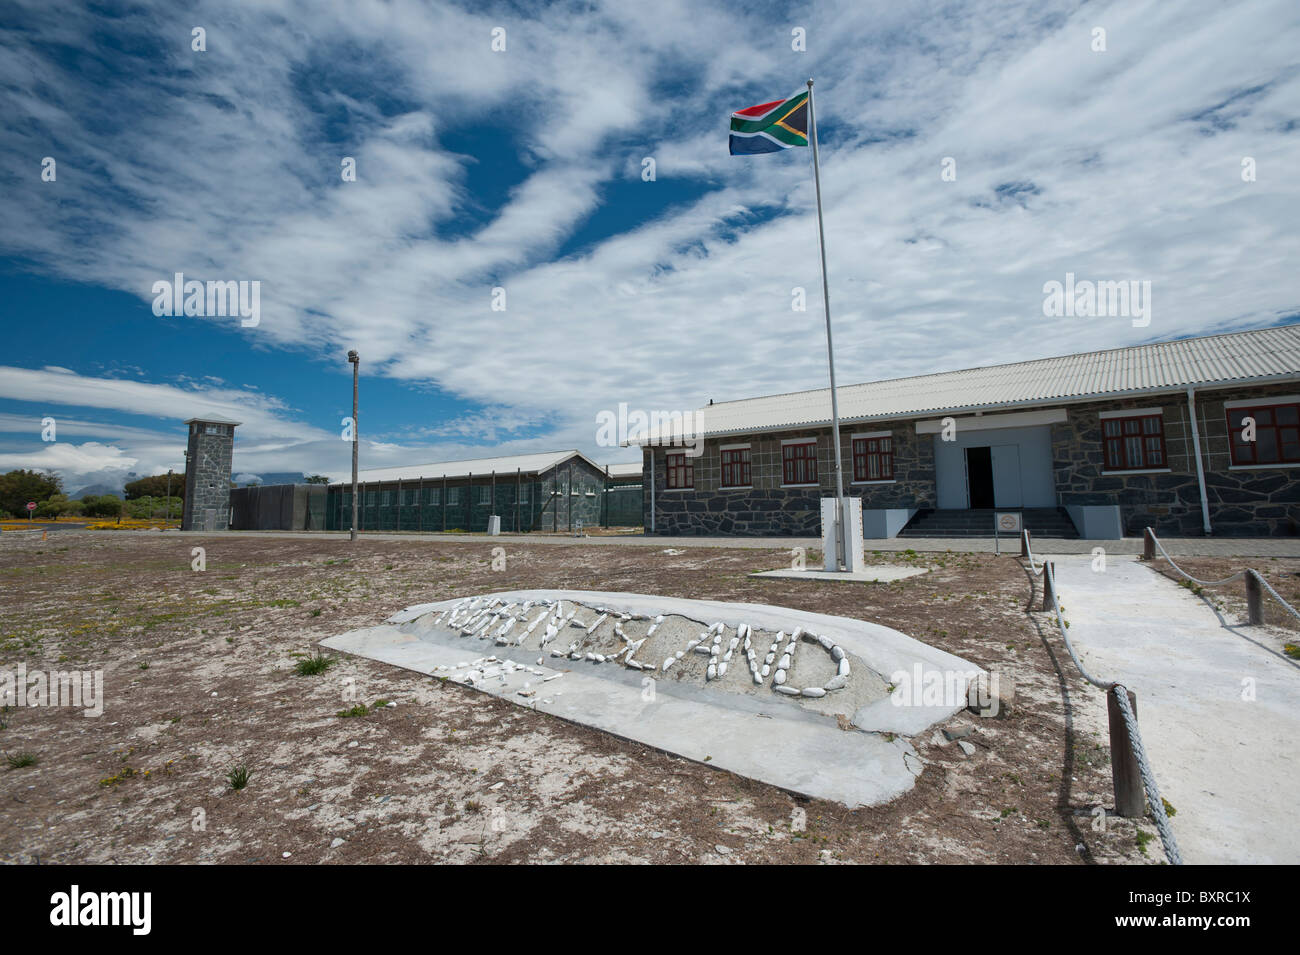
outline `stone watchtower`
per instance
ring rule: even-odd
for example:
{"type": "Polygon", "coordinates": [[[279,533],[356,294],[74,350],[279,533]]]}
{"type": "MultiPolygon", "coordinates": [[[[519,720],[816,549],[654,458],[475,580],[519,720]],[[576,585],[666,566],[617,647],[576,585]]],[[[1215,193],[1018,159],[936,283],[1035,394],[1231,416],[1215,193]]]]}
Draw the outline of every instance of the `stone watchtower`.
{"type": "Polygon", "coordinates": [[[186,461],[185,493],[181,530],[215,531],[228,529],[230,516],[230,482],[232,470],[233,430],[242,423],[216,417],[190,419],[185,422],[189,427],[186,461]]]}

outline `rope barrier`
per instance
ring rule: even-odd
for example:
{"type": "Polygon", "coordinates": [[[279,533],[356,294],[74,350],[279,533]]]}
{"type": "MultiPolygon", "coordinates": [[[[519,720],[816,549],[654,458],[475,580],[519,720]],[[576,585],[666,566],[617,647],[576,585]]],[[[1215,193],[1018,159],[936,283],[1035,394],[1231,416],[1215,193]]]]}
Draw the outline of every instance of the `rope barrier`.
{"type": "Polygon", "coordinates": [[[1136,716],[1131,707],[1127,688],[1118,683],[1104,681],[1090,674],[1084,666],[1070,640],[1058,600],[1054,571],[1050,562],[1044,561],[1037,567],[1027,536],[1024,540],[1024,548],[1035,576],[1043,574],[1045,592],[1051,595],[1051,605],[1062,640],[1073,662],[1088,683],[1114,695],[1126,727],[1131,748],[1137,762],[1150,811],[1155,823],[1167,860],[1173,865],[1183,865],[1181,854],[1171,829],[1155,779],[1154,772],[1148,760],[1138,727],[1136,716]]]}
{"type": "Polygon", "coordinates": [[[1294,617],[1300,620],[1300,613],[1282,597],[1277,592],[1260,573],[1252,568],[1247,568],[1221,580],[1213,581],[1207,581],[1201,580],[1191,575],[1177,564],[1168,553],[1159,539],[1154,533],[1148,530],[1151,539],[1160,553],[1173,569],[1186,579],[1204,587],[1220,586],[1234,581],[1239,578],[1249,576],[1259,583],[1284,609],[1294,617]]]}
{"type": "Polygon", "coordinates": [[[1173,865],[1183,865],[1182,858],[1168,821],[1163,800],[1160,794],[1139,733],[1136,716],[1131,707],[1127,689],[1121,685],[1115,685],[1112,689],[1123,716],[1137,761],[1150,808],[1168,861],[1173,865]]]}

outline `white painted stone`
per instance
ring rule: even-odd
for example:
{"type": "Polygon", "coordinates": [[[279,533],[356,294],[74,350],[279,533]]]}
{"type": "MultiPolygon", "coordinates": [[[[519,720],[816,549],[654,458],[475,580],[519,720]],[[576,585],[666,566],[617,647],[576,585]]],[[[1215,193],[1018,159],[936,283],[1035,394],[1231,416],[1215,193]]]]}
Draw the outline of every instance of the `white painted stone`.
{"type": "Polygon", "coordinates": [[[832,657],[837,661],[844,659],[845,654],[844,650],[837,645],[832,647],[831,652],[832,657]]]}
{"type": "Polygon", "coordinates": [[[838,668],[838,675],[846,677],[850,676],[850,666],[847,657],[840,660],[838,668]]]}
{"type": "Polygon", "coordinates": [[[847,685],[848,676],[840,675],[833,677],[826,683],[824,688],[828,691],[840,689],[847,685]]]}
{"type": "Polygon", "coordinates": [[[802,689],[802,695],[806,697],[817,698],[824,697],[826,694],[826,690],[821,687],[808,687],[802,689]]]}
{"type": "Polygon", "coordinates": [[[784,684],[787,678],[785,669],[777,669],[774,676],[774,680],[775,684],[780,685],[784,684]]]}
{"type": "Polygon", "coordinates": [[[776,657],[775,652],[769,652],[765,658],[765,663],[770,665],[775,661],[776,657]]]}
{"type": "Polygon", "coordinates": [[[795,688],[783,685],[774,686],[775,692],[790,696],[796,696],[800,695],[800,690],[795,688]]]}
{"type": "Polygon", "coordinates": [[[789,652],[782,655],[777,665],[779,670],[789,670],[791,663],[791,656],[789,652]]]}
{"type": "Polygon", "coordinates": [[[726,672],[728,664],[724,661],[718,665],[718,677],[720,678],[724,676],[726,672]]]}
{"type": "Polygon", "coordinates": [[[706,673],[706,679],[711,681],[717,678],[718,674],[717,669],[717,665],[713,663],[710,663],[707,668],[706,673]]]}

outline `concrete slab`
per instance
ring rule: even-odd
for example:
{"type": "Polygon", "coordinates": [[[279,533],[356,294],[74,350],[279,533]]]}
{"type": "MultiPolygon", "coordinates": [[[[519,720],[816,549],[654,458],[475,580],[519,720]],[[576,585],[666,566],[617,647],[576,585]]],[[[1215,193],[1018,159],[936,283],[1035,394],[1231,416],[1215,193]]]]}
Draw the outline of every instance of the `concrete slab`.
{"type": "MultiPolygon", "coordinates": [[[[1300,827],[1295,826],[1295,793],[1300,787],[1300,666],[1251,638],[1252,627],[1226,627],[1207,603],[1134,558],[1110,555],[1104,572],[1095,572],[1089,557],[1054,557],[1059,598],[1083,664],[1100,679],[1120,681],[1136,693],[1142,737],[1162,794],[1178,811],[1171,824],[1186,863],[1300,863],[1300,827]]],[[[1080,718],[1105,740],[1105,704],[1100,690],[1090,691],[1091,703],[1081,709],[1080,718]]]]}
{"type": "Polygon", "coordinates": [[[825,582],[873,583],[885,583],[904,579],[928,572],[927,568],[906,567],[889,565],[869,566],[866,570],[857,572],[837,572],[827,571],[822,568],[794,569],[781,569],[751,573],[749,577],[790,579],[825,582]]]}
{"type": "MultiPolygon", "coordinates": [[[[657,669],[638,671],[618,665],[540,656],[537,646],[498,645],[495,640],[463,635],[433,622],[460,600],[408,607],[381,625],[322,640],[323,646],[457,682],[535,710],[589,726],[804,795],[833,800],[853,808],[885,802],[909,790],[924,766],[907,738],[964,707],[965,699],[938,705],[897,705],[887,694],[859,708],[848,731],[822,701],[767,692],[747,694],[722,690],[713,685],[664,679],[657,669]]],[[[536,602],[525,618],[534,616],[542,601],[564,600],[643,617],[678,615],[701,624],[747,625],[762,633],[803,629],[831,640],[855,660],[855,665],[883,675],[915,670],[979,674],[979,667],[885,627],[851,619],[763,605],[684,600],[633,594],[562,591],[511,591],[484,596],[513,603],[536,602]]]]}

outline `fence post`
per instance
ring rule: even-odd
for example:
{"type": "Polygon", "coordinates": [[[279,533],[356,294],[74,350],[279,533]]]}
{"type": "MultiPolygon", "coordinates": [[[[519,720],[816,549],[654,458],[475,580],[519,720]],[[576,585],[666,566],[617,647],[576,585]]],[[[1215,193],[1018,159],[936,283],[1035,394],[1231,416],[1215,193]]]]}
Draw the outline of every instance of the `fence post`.
{"type": "Polygon", "coordinates": [[[1156,556],[1155,538],[1151,526],[1144,527],[1143,561],[1150,561],[1155,560],[1156,556]]]}
{"type": "Polygon", "coordinates": [[[1049,561],[1044,561],[1043,570],[1043,600],[1042,611],[1052,611],[1056,602],[1056,596],[1054,586],[1054,564],[1049,561]]]}
{"type": "Polygon", "coordinates": [[[1253,625],[1259,625],[1263,623],[1263,614],[1262,603],[1263,589],[1258,578],[1253,570],[1247,570],[1245,577],[1246,581],[1246,590],[1248,613],[1248,624],[1253,625]]]}
{"type": "Polygon", "coordinates": [[[1126,818],[1139,818],[1145,815],[1146,801],[1139,766],[1127,725],[1116,696],[1118,692],[1126,692],[1135,719],[1137,715],[1136,695],[1125,687],[1117,685],[1107,692],[1108,719],[1115,809],[1117,815],[1126,818]]]}
{"type": "Polygon", "coordinates": [[[1022,530],[1021,539],[1021,557],[1028,558],[1030,555],[1030,533],[1027,528],[1022,530]]]}

